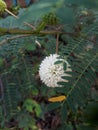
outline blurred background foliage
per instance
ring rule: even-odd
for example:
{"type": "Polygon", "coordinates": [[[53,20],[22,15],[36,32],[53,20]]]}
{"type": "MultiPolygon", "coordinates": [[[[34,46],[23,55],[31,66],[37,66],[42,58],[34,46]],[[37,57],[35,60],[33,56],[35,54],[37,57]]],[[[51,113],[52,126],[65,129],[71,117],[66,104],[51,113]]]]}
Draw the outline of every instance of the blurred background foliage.
{"type": "MultiPolygon", "coordinates": [[[[81,82],[77,83],[83,87],[82,91],[84,95],[79,95],[78,91],[74,90],[74,93],[72,93],[73,99],[69,100],[68,101],[70,108],[63,102],[49,103],[47,98],[57,95],[67,94],[71,88],[73,83],[70,78],[70,83],[65,85],[68,89],[64,87],[60,88],[49,88],[40,82],[38,73],[39,65],[44,57],[50,54],[54,54],[56,46],[56,35],[49,35],[41,36],[33,35],[5,41],[5,40],[16,35],[4,34],[3,36],[0,32],[0,43],[5,42],[2,44],[0,44],[0,130],[11,130],[9,129],[18,130],[36,130],[40,129],[45,130],[97,130],[98,128],[98,76],[98,49],[97,51],[98,43],[98,1],[96,0],[47,0],[39,0],[26,8],[19,8],[19,14],[18,12],[19,19],[16,19],[11,16],[7,16],[5,19],[1,17],[0,22],[0,27],[6,28],[25,29],[33,29],[29,27],[23,22],[27,22],[37,28],[42,20],[43,16],[51,12],[55,13],[59,20],[59,24],[55,26],[50,27],[49,29],[55,30],[59,28],[66,33],[69,32],[73,33],[71,36],[67,35],[60,35],[59,40],[59,53],[63,56],[68,55],[70,58],[70,51],[72,51],[74,56],[73,57],[71,52],[71,58],[68,59],[71,64],[73,68],[72,69],[80,73],[80,75],[83,73],[89,80],[88,85],[84,78],[82,81],[83,76],[81,76],[81,82]],[[88,67],[87,74],[82,70],[75,68],[77,62],[75,58],[79,60],[81,64],[84,60],[83,67],[84,67],[91,63],[91,60],[95,59],[91,66],[92,70],[91,71],[88,67]],[[86,53],[84,57],[82,57],[82,53],[86,53]],[[75,105],[77,106],[78,103],[78,108],[76,111],[75,105]],[[37,43],[36,45],[36,41],[40,43],[41,47],[37,43]],[[84,99],[85,91],[87,94],[84,99]],[[77,46],[78,46],[76,50],[73,49],[77,46]],[[73,101],[76,100],[77,104],[73,101]],[[77,57],[78,54],[81,57],[77,57]],[[93,56],[96,55],[96,58],[93,56]],[[83,34],[82,36],[79,34],[83,34]],[[91,86],[89,85],[91,82],[91,86]],[[85,84],[87,85],[85,88],[85,84]]],[[[76,79],[79,77],[78,74],[73,72],[72,76],[77,75],[76,79]]],[[[72,80],[75,81],[75,79],[72,80]]]]}

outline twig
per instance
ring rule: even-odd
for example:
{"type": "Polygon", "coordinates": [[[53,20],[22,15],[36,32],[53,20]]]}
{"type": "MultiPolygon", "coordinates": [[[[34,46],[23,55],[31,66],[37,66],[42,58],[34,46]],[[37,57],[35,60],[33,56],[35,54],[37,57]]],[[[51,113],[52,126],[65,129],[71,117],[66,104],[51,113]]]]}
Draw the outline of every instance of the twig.
{"type": "Polygon", "coordinates": [[[26,25],[34,30],[36,30],[36,28],[32,25],[27,22],[24,22],[25,26],[26,25]]]}
{"type": "Polygon", "coordinates": [[[56,54],[58,54],[59,42],[59,33],[57,33],[56,44],[56,54]]]}
{"type": "MultiPolygon", "coordinates": [[[[18,19],[20,18],[7,9],[5,9],[5,11],[17,19],[18,19]]],[[[28,26],[34,30],[36,30],[36,28],[32,25],[27,22],[24,22],[24,24],[28,26]]]]}
{"type": "Polygon", "coordinates": [[[7,9],[5,9],[5,11],[17,19],[18,19],[20,18],[7,9]]]}
{"type": "Polygon", "coordinates": [[[46,30],[37,32],[37,30],[26,30],[22,29],[10,28],[11,29],[7,28],[1,28],[0,26],[0,34],[3,35],[10,34],[8,35],[17,34],[27,34],[38,35],[42,35],[53,34],[57,34],[57,32],[61,33],[65,33],[63,32],[62,32],[54,30],[48,30],[50,31],[46,30]]]}
{"type": "MultiPolygon", "coordinates": [[[[18,19],[20,18],[7,9],[5,9],[6,12],[11,15],[17,19],[18,19]]],[[[24,22],[24,24],[28,26],[34,30],[37,29],[35,27],[27,22],[24,22]]]]}
{"type": "Polygon", "coordinates": [[[1,45],[6,43],[12,40],[23,37],[31,36],[31,34],[23,34],[25,35],[20,35],[14,36],[10,38],[7,38],[1,41],[0,44],[1,45]]]}
{"type": "MultiPolygon", "coordinates": [[[[77,35],[77,33],[73,32],[64,32],[56,30],[45,30],[37,32],[36,30],[30,30],[18,29],[10,28],[12,29],[4,28],[0,28],[0,35],[4,35],[9,34],[10,35],[15,34],[19,34],[19,36],[15,36],[11,38],[8,38],[0,42],[0,46],[1,45],[4,43],[8,42],[9,40],[13,40],[14,39],[28,36],[32,35],[36,35],[37,37],[37,35],[41,36],[48,35],[56,34],[57,35],[57,40],[58,38],[59,38],[59,34],[63,34],[72,36],[76,37],[77,35]]],[[[87,36],[81,35],[80,34],[81,37],[86,39],[94,43],[95,43],[95,41],[87,38],[87,36]]],[[[56,49],[56,53],[58,53],[58,39],[57,42],[56,49]]],[[[28,24],[30,23],[25,23],[29,25],[28,26],[32,27],[30,26],[32,26],[33,29],[36,29],[31,25],[28,24]]]]}
{"type": "Polygon", "coordinates": [[[4,90],[1,78],[0,76],[0,86],[1,98],[0,100],[2,101],[4,97],[4,90]]]}
{"type": "MultiPolygon", "coordinates": [[[[7,9],[5,9],[5,11],[17,19],[18,19],[20,18],[7,9]]],[[[28,26],[34,30],[36,30],[36,28],[32,25],[27,22],[24,22],[24,24],[28,26]]]]}

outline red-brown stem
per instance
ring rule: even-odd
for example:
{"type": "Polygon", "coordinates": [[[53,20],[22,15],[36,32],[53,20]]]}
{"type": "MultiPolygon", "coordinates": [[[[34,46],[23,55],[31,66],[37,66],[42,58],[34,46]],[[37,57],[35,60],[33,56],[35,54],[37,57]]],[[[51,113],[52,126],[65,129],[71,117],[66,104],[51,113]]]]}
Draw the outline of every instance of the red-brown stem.
{"type": "Polygon", "coordinates": [[[59,46],[59,33],[57,33],[56,42],[56,54],[58,54],[59,46]]]}

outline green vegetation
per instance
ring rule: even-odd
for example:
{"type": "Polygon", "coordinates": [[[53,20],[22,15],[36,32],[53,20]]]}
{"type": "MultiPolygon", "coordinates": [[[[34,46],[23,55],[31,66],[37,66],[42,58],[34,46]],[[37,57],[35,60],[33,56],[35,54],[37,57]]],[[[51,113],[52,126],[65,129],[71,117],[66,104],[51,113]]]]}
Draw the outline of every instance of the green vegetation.
{"type": "MultiPolygon", "coordinates": [[[[40,0],[27,8],[19,10],[19,19],[15,19],[14,17],[10,16],[0,19],[0,130],[41,130],[39,129],[46,130],[98,130],[98,64],[98,1],[96,0],[72,0],[72,2],[68,0],[40,0]],[[58,83],[61,87],[50,88],[41,82],[39,75],[39,68],[40,64],[45,57],[56,53],[58,53],[63,59],[67,60],[71,67],[72,71],[66,72],[72,76],[63,76],[62,78],[70,82],[66,82],[62,81],[58,83]],[[60,102],[49,102],[48,98],[59,96],[63,95],[67,98],[60,102]]],[[[66,64],[64,64],[64,70],[66,70],[66,64]]],[[[55,64],[58,64],[62,61],[60,61],[55,64]]]]}

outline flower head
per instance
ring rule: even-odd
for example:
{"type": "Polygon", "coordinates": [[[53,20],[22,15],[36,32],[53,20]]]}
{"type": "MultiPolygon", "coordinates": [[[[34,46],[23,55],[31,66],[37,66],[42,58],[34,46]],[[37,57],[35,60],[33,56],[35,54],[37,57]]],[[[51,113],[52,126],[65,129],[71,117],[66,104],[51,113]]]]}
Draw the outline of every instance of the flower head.
{"type": "Polygon", "coordinates": [[[4,12],[7,7],[5,2],[1,0],[0,1],[0,13],[4,12]]]}
{"type": "Polygon", "coordinates": [[[67,72],[72,71],[69,64],[66,60],[59,58],[60,56],[56,54],[51,54],[51,55],[46,57],[42,62],[40,65],[39,71],[39,75],[42,82],[44,83],[49,87],[60,87],[62,86],[58,85],[58,82],[64,81],[62,82],[68,82],[68,80],[66,79],[62,79],[62,76],[71,76],[65,72],[67,72]],[[66,63],[66,70],[64,70],[63,62],[64,63],[66,63]],[[56,65],[56,62],[60,62],[58,63],[56,65]]]}

